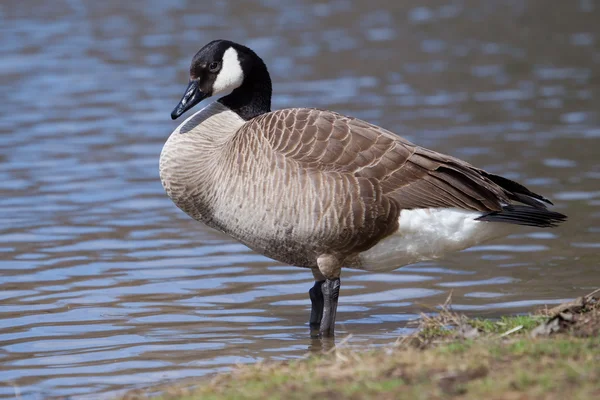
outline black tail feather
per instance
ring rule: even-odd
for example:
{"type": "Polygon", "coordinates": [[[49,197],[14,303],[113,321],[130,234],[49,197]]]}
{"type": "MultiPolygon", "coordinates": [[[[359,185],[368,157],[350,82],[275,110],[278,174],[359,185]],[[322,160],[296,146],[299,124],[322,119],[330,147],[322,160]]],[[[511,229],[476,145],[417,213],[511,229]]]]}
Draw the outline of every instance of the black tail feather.
{"type": "Polygon", "coordinates": [[[552,205],[554,204],[548,199],[536,193],[532,192],[524,186],[516,182],[498,175],[491,174],[484,171],[482,171],[483,175],[499,186],[503,188],[511,199],[531,206],[537,208],[547,208],[541,202],[552,205]]]}
{"type": "Polygon", "coordinates": [[[522,205],[509,205],[502,207],[502,211],[495,211],[487,213],[476,219],[482,221],[509,223],[528,226],[539,227],[555,227],[560,223],[565,221],[568,218],[563,214],[545,209],[545,207],[539,208],[522,205]]]}

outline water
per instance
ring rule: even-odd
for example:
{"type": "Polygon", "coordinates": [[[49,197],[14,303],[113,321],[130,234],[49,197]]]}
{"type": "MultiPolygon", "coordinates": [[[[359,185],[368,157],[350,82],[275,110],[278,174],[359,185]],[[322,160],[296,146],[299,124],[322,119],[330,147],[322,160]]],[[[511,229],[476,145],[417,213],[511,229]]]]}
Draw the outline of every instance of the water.
{"type": "Polygon", "coordinates": [[[275,81],[274,108],[297,106],[323,107],[363,118],[399,133],[420,144],[461,157],[492,172],[515,178],[552,199],[571,220],[558,229],[527,231],[452,256],[436,263],[423,263],[388,274],[344,273],[338,318],[338,337],[353,335],[349,343],[358,346],[389,343],[408,330],[407,322],[439,305],[452,290],[455,309],[474,315],[497,315],[527,311],[538,305],[556,303],[582,294],[600,285],[600,86],[600,10],[594,1],[557,2],[551,7],[538,1],[488,2],[468,1],[390,2],[376,1],[280,2],[223,1],[208,5],[199,2],[117,1],[94,2],[66,1],[4,2],[0,7],[0,76],[2,102],[0,126],[0,398],[38,399],[48,396],[95,398],[105,393],[212,373],[238,363],[297,357],[320,346],[308,338],[308,290],[312,283],[310,271],[285,266],[253,253],[240,244],[187,218],[165,195],[158,179],[158,158],[163,143],[176,125],[168,116],[186,87],[188,63],[198,47],[217,37],[246,42],[265,58],[275,81]]]}

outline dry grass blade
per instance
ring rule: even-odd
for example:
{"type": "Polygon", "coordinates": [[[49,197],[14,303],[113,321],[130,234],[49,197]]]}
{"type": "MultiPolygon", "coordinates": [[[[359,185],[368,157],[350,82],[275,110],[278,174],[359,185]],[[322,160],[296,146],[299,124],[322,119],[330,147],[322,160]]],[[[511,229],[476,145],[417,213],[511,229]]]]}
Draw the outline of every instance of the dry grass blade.
{"type": "Polygon", "coordinates": [[[516,327],[509,330],[505,332],[498,336],[501,337],[499,338],[505,337],[522,329],[523,329],[524,326],[522,325],[520,325],[516,327]]]}

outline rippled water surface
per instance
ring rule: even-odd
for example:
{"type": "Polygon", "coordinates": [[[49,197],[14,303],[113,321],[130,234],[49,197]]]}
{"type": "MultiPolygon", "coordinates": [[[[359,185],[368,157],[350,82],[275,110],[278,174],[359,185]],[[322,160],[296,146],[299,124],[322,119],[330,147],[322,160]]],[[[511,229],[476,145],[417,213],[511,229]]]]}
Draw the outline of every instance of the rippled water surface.
{"type": "Polygon", "coordinates": [[[38,399],[48,396],[86,397],[220,371],[233,364],[300,356],[320,346],[307,337],[311,272],[274,262],[184,216],[165,195],[158,178],[158,158],[163,143],[176,125],[168,116],[186,86],[188,62],[200,46],[215,38],[228,38],[249,44],[266,60],[274,79],[274,108],[305,106],[326,108],[372,121],[425,146],[461,157],[479,166],[518,180],[554,200],[557,209],[571,218],[559,229],[528,231],[459,253],[437,263],[422,263],[383,275],[349,271],[343,275],[338,321],[339,338],[352,334],[350,345],[390,343],[407,330],[407,322],[442,302],[452,290],[455,308],[473,314],[496,315],[514,313],[572,298],[600,285],[600,11],[592,0],[547,3],[543,1],[344,1],[223,1],[219,2],[151,1],[4,1],[0,6],[0,79],[1,87],[0,125],[0,398],[38,399]]]}

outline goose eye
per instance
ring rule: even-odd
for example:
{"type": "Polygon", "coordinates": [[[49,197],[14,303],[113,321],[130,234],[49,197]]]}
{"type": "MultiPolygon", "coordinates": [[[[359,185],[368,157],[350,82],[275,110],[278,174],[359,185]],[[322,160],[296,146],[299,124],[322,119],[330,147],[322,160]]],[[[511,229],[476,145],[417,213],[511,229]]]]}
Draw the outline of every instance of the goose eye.
{"type": "Polygon", "coordinates": [[[219,63],[217,62],[213,62],[209,64],[209,70],[212,71],[216,71],[218,69],[219,65],[219,63]]]}

